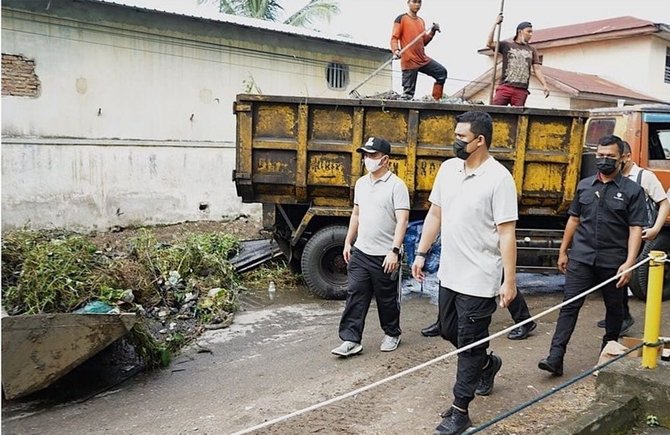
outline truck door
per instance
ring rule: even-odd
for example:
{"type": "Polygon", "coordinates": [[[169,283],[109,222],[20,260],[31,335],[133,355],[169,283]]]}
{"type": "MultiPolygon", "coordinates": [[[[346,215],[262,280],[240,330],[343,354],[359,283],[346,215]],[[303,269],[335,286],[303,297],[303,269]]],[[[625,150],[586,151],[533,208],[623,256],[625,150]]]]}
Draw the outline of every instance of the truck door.
{"type": "Polygon", "coordinates": [[[643,122],[642,129],[641,148],[641,166],[646,166],[655,173],[667,191],[670,187],[670,113],[644,113],[642,118],[643,122]]]}

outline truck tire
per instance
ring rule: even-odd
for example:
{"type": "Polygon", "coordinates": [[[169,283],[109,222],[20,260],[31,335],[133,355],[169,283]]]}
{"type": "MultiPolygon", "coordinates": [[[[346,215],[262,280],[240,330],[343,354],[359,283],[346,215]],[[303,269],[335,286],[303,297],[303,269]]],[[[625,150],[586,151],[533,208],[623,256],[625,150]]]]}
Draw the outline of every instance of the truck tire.
{"type": "MultiPolygon", "coordinates": [[[[646,263],[635,270],[634,269],[629,286],[632,292],[636,297],[642,300],[646,300],[648,279],[649,264],[646,263]]],[[[663,251],[670,254],[670,232],[662,231],[655,240],[645,243],[641,252],[637,260],[640,261],[647,257],[652,250],[663,251]]],[[[670,263],[665,263],[664,272],[663,293],[662,297],[664,301],[670,299],[670,263]]]]}
{"type": "Polygon", "coordinates": [[[347,232],[347,227],[338,225],[325,227],[316,232],[307,242],[302,253],[301,262],[302,275],[310,291],[325,299],[345,299],[347,292],[347,269],[342,253],[347,232]]]}

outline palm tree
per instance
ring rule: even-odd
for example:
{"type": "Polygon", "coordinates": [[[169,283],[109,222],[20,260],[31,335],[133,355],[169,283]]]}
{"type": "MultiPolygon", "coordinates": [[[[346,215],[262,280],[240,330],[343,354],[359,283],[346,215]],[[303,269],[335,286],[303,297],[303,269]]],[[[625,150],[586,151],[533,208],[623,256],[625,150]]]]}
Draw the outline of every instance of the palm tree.
{"type": "MultiPolygon", "coordinates": [[[[218,0],[220,12],[228,14],[248,17],[271,21],[278,21],[284,9],[281,4],[281,0],[218,0]]],[[[309,3],[292,15],[283,21],[283,23],[299,27],[305,27],[311,24],[318,19],[324,19],[328,21],[335,14],[339,13],[339,6],[337,0],[309,0],[309,3]]],[[[213,0],[198,0],[200,4],[209,2],[213,0]]]]}

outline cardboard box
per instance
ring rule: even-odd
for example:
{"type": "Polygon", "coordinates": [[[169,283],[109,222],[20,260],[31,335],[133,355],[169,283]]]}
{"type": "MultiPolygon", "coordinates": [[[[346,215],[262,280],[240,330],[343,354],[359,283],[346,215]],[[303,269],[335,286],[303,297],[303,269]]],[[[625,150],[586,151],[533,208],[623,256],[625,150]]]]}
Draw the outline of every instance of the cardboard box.
{"type": "MultiPolygon", "coordinates": [[[[626,346],[629,349],[636,346],[644,341],[640,338],[626,337],[622,337],[620,341],[622,345],[626,346]]],[[[662,353],[662,359],[670,358],[670,338],[666,337],[660,337],[660,339],[665,341],[664,346],[662,353]]],[[[643,348],[641,347],[640,349],[627,355],[627,357],[632,357],[634,358],[641,357],[643,348]]]]}

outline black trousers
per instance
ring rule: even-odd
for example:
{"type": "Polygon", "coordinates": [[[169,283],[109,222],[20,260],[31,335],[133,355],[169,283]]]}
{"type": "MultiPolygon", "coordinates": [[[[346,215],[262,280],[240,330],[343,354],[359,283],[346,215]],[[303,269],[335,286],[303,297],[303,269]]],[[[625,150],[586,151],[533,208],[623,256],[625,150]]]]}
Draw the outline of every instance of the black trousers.
{"type": "Polygon", "coordinates": [[[402,83],[404,96],[411,98],[414,96],[418,74],[420,72],[430,76],[434,78],[436,83],[442,85],[446,82],[447,76],[447,69],[437,62],[431,59],[429,63],[418,69],[408,70],[402,70],[402,83]]]}
{"type": "MultiPolygon", "coordinates": [[[[507,306],[508,310],[515,324],[527,319],[531,317],[528,306],[523,295],[520,291],[517,291],[517,295],[515,299],[507,306]]],[[[439,325],[439,313],[438,318],[436,323],[439,325]]]]}
{"type": "Polygon", "coordinates": [[[382,266],[385,256],[370,256],[353,247],[348,267],[348,292],[344,311],[342,315],[339,327],[339,337],[344,341],[361,342],[367,314],[373,295],[375,298],[381,327],[386,335],[396,337],[401,334],[400,323],[400,294],[398,288],[398,278],[391,280],[391,274],[385,274],[382,266]]]}
{"type": "Polygon", "coordinates": [[[531,317],[527,304],[523,295],[520,291],[517,291],[517,295],[513,301],[507,307],[510,314],[515,323],[518,323],[531,317]]]}
{"type": "MultiPolygon", "coordinates": [[[[460,348],[480,340],[489,335],[488,328],[491,322],[491,317],[497,306],[495,298],[486,298],[467,295],[459,293],[445,287],[439,286],[439,320],[442,337],[452,343],[455,347],[460,348]]],[[[487,353],[488,341],[480,345],[458,354],[458,361],[456,381],[453,388],[454,400],[453,404],[462,409],[467,409],[474,396],[482,374],[482,370],[488,359],[487,353]]]]}
{"type": "MultiPolygon", "coordinates": [[[[604,268],[589,265],[569,259],[566,275],[564,301],[572,298],[582,293],[592,287],[616,275],[618,269],[604,268]]],[[[616,280],[601,288],[602,295],[606,309],[605,319],[606,323],[605,333],[602,339],[601,351],[608,341],[616,341],[619,337],[623,316],[623,302],[625,287],[616,289],[616,280]]],[[[584,303],[584,298],[581,298],[561,308],[558,319],[550,350],[550,359],[562,361],[572,334],[575,328],[579,312],[584,303]]]]}

